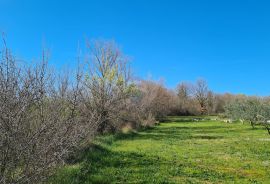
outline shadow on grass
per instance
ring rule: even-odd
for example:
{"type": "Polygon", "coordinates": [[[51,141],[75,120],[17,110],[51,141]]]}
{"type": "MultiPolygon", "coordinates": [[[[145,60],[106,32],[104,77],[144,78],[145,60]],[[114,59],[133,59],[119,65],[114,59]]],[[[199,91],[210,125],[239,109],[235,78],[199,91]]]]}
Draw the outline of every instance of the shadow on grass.
{"type": "Polygon", "coordinates": [[[166,183],[167,177],[152,178],[154,177],[149,178],[150,174],[158,172],[159,167],[162,163],[165,164],[159,157],[150,157],[142,154],[131,152],[112,151],[108,149],[104,146],[94,144],[76,154],[79,156],[73,161],[73,165],[79,164],[81,166],[72,172],[69,172],[65,169],[61,171],[53,178],[52,183],[59,184],[74,183],[78,184],[85,183],[108,184],[113,182],[122,183],[127,183],[133,180],[137,180],[137,179],[151,182],[152,180],[156,183],[166,183]]]}
{"type": "Polygon", "coordinates": [[[217,179],[222,179],[227,178],[230,176],[207,169],[207,171],[197,166],[184,161],[176,164],[173,160],[165,160],[157,156],[152,156],[131,152],[126,152],[112,151],[100,145],[92,145],[88,149],[82,150],[79,155],[79,159],[75,161],[80,164],[80,167],[70,172],[63,170],[54,179],[52,183],[63,184],[78,184],[89,183],[98,184],[121,183],[170,183],[169,178],[175,177],[196,178],[202,180],[208,180],[209,177],[214,177],[217,179]],[[192,172],[185,172],[186,168],[194,170],[192,172]]]}
{"type": "Polygon", "coordinates": [[[162,141],[166,140],[168,141],[172,140],[176,140],[176,139],[180,141],[189,140],[195,140],[193,139],[200,140],[212,140],[225,138],[223,136],[205,135],[193,135],[185,133],[181,134],[182,133],[172,133],[174,134],[166,133],[148,133],[146,134],[138,134],[135,139],[135,137],[130,137],[125,139],[128,140],[149,140],[162,141]]]}
{"type": "Polygon", "coordinates": [[[162,127],[162,128],[157,126],[157,127],[148,128],[143,131],[143,132],[139,133],[133,132],[126,134],[117,134],[113,136],[114,140],[110,139],[109,140],[103,139],[102,141],[108,144],[118,140],[149,140],[151,139],[159,141],[168,140],[173,140],[177,139],[180,140],[199,139],[197,140],[204,139],[209,140],[220,139],[225,138],[221,135],[209,135],[209,133],[216,133],[220,131],[222,129],[226,130],[227,129],[221,126],[212,126],[194,127],[190,127],[186,126],[182,127],[162,127]],[[201,135],[193,135],[195,134],[203,134],[201,135]]]}
{"type": "Polygon", "coordinates": [[[178,165],[175,165],[172,160],[166,160],[162,159],[158,156],[152,156],[155,154],[144,155],[138,149],[138,152],[112,151],[109,147],[118,140],[147,140],[151,139],[162,142],[166,141],[185,140],[210,140],[221,139],[224,137],[219,135],[218,136],[209,134],[201,135],[194,135],[194,133],[203,133],[203,131],[214,131],[221,130],[224,126],[212,126],[190,127],[186,126],[178,127],[158,127],[149,128],[139,133],[133,132],[126,134],[122,134],[110,135],[97,138],[97,144],[93,144],[75,153],[73,157],[70,157],[68,161],[71,166],[78,165],[78,167],[66,167],[59,171],[53,179],[51,183],[63,184],[76,183],[98,183],[102,184],[113,183],[127,183],[131,181],[136,181],[136,183],[168,183],[168,176],[176,176],[197,178],[202,179],[207,179],[210,175],[220,179],[224,178],[228,176],[209,170],[205,171],[197,166],[192,166],[195,171],[194,173],[185,173],[184,169],[192,167],[189,163],[184,162],[178,165]],[[166,169],[161,171],[160,169],[163,165],[166,169]]]}
{"type": "Polygon", "coordinates": [[[179,123],[177,122],[182,123],[201,122],[208,121],[212,121],[212,119],[211,118],[203,117],[183,117],[181,118],[169,118],[165,120],[161,121],[167,123],[179,123]]]}

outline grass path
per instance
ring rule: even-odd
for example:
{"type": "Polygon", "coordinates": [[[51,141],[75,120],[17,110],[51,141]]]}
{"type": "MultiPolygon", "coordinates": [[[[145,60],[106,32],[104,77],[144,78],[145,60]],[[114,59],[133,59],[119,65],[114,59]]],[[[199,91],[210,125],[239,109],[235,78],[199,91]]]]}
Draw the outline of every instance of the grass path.
{"type": "Polygon", "coordinates": [[[160,183],[266,183],[270,183],[270,137],[265,130],[261,129],[252,130],[249,125],[233,124],[229,124],[213,121],[191,122],[187,119],[176,118],[172,118],[170,122],[163,123],[151,129],[137,133],[123,135],[102,137],[96,140],[95,145],[89,150],[83,151],[75,163],[60,170],[54,179],[54,183],[151,183],[155,184],[160,183]]]}

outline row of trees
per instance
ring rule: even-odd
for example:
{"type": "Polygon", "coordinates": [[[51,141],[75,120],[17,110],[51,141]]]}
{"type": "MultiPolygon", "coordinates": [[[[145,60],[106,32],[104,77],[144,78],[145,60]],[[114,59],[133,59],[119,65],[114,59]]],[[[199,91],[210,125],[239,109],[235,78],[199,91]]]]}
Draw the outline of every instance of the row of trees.
{"type": "Polygon", "coordinates": [[[199,115],[208,114],[208,115],[221,113],[224,112],[224,105],[235,95],[225,94],[216,94],[208,88],[207,82],[206,81],[202,79],[198,79],[195,84],[190,83],[182,82],[178,85],[174,93],[176,94],[175,107],[173,113],[179,115],[199,115]]]}
{"type": "Polygon", "coordinates": [[[170,92],[162,85],[152,81],[134,81],[131,76],[128,59],[122,53],[114,42],[100,41],[95,41],[87,44],[88,51],[86,65],[79,66],[73,75],[54,71],[48,66],[48,52],[43,51],[41,62],[33,66],[21,65],[12,54],[4,39],[1,53],[0,70],[0,183],[39,183],[45,181],[55,168],[64,163],[69,155],[91,140],[94,136],[108,132],[116,132],[128,124],[135,128],[146,126],[151,126],[156,123],[156,119],[167,115],[171,97],[170,92]]]}

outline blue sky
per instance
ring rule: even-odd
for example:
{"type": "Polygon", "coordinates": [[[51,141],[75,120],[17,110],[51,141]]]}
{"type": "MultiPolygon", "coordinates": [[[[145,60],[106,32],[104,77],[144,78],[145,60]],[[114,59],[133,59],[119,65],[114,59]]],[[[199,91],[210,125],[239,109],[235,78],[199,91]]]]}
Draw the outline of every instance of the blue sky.
{"type": "Polygon", "coordinates": [[[51,51],[51,63],[58,67],[67,66],[71,67],[75,66],[78,46],[84,47],[86,38],[93,39],[114,39],[122,48],[125,54],[129,55],[132,59],[133,70],[136,75],[145,78],[151,76],[155,79],[161,78],[165,79],[166,85],[172,89],[179,81],[194,81],[198,78],[203,78],[207,80],[211,89],[220,93],[226,92],[241,93],[252,95],[270,95],[270,79],[269,75],[270,63],[270,1],[246,0],[188,0],[184,1],[178,0],[90,0],[86,1],[74,0],[59,1],[53,0],[0,0],[0,31],[6,33],[9,46],[18,57],[26,60],[37,59],[40,55],[42,47],[48,47],[51,51]]]}

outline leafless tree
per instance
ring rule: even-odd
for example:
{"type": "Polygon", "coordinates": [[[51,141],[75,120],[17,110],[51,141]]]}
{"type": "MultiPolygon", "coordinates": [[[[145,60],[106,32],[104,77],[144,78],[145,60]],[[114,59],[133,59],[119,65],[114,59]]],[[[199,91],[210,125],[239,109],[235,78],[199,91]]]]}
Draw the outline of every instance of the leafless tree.
{"type": "Polygon", "coordinates": [[[190,106],[191,98],[192,88],[192,84],[182,82],[178,85],[176,90],[178,98],[178,106],[180,113],[181,114],[186,115],[190,114],[190,106]]]}
{"type": "Polygon", "coordinates": [[[205,113],[207,109],[206,110],[207,102],[207,97],[209,90],[208,91],[208,86],[206,81],[202,79],[198,79],[193,89],[194,91],[194,95],[200,106],[201,115],[205,113]]]}

